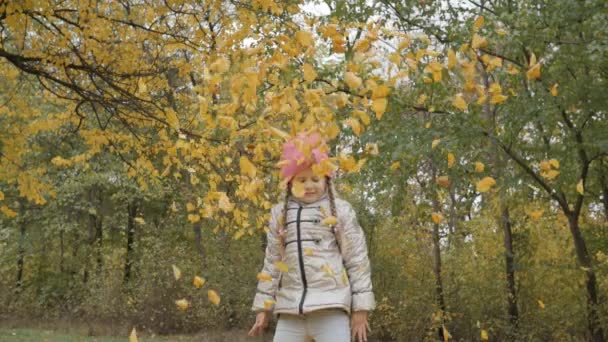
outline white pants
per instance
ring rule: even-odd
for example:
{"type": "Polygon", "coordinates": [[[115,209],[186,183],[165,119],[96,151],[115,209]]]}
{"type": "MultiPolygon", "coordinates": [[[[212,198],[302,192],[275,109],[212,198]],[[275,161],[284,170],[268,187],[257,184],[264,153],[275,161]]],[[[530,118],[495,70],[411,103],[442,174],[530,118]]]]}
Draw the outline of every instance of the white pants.
{"type": "Polygon", "coordinates": [[[312,312],[302,316],[294,315],[281,314],[278,321],[274,337],[273,342],[309,342],[312,338],[316,342],[350,342],[351,338],[350,333],[350,320],[348,315],[343,310],[321,310],[312,312]]]}

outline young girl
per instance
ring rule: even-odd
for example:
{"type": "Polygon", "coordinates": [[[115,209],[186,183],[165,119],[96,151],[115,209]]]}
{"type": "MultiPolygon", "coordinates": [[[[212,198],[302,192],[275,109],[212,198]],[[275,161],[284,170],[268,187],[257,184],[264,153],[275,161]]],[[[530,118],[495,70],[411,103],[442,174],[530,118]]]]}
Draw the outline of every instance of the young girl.
{"type": "Polygon", "coordinates": [[[250,337],[261,334],[267,326],[271,313],[279,314],[279,319],[274,337],[274,342],[305,342],[312,338],[317,342],[351,342],[351,334],[355,341],[367,341],[368,323],[368,312],[375,308],[365,236],[357,221],[355,212],[348,202],[335,197],[331,182],[331,171],[324,171],[323,162],[328,160],[327,147],[318,133],[302,133],[283,146],[281,176],[288,182],[285,201],[272,208],[263,270],[258,275],[259,281],[252,309],[257,312],[255,323],[249,332],[250,337]],[[351,320],[349,330],[349,313],[351,320]]]}

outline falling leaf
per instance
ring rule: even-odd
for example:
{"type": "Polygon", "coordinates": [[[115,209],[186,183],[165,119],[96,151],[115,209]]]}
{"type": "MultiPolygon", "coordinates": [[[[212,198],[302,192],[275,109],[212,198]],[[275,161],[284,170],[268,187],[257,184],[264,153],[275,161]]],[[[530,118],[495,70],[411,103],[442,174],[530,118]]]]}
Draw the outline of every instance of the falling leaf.
{"type": "Polygon", "coordinates": [[[478,182],[476,186],[476,190],[479,192],[486,192],[496,184],[496,181],[491,177],[484,177],[483,179],[478,182]]]}
{"type": "Polygon", "coordinates": [[[366,160],[365,158],[361,159],[357,161],[351,156],[349,157],[341,157],[339,158],[340,164],[340,168],[346,172],[348,173],[352,173],[359,172],[363,165],[365,164],[366,160]]]}
{"type": "Polygon", "coordinates": [[[390,167],[391,170],[396,170],[400,168],[400,162],[398,161],[393,163],[392,163],[390,167]]]}
{"type": "Polygon", "coordinates": [[[447,156],[448,168],[454,167],[453,166],[455,162],[455,158],[454,154],[450,153],[448,153],[447,156]]]}
{"type": "Polygon", "coordinates": [[[488,43],[485,37],[482,36],[477,34],[474,34],[472,39],[471,46],[472,49],[477,49],[482,48],[488,45],[488,43]]]}
{"type": "Polygon", "coordinates": [[[483,25],[485,21],[485,19],[483,16],[479,16],[475,19],[474,23],[473,28],[474,26],[474,31],[478,31],[483,25]]]}
{"type": "Polygon", "coordinates": [[[4,205],[0,207],[0,212],[1,212],[6,216],[9,218],[13,218],[17,216],[18,214],[14,211],[8,207],[4,205]]]}
{"type": "Polygon", "coordinates": [[[322,220],[322,222],[324,225],[328,225],[331,226],[337,224],[337,218],[334,216],[328,216],[328,217],[322,220]]]}
{"type": "Polygon", "coordinates": [[[450,181],[448,176],[439,176],[438,178],[437,176],[436,183],[439,185],[445,188],[448,188],[450,185],[450,181]]]}
{"type": "Polygon", "coordinates": [[[452,105],[458,109],[462,111],[466,111],[468,108],[468,106],[466,102],[461,95],[457,95],[453,98],[452,102],[452,105]]]}
{"type": "Polygon", "coordinates": [[[284,273],[287,273],[288,271],[289,270],[287,265],[282,261],[277,261],[273,263],[275,267],[279,270],[284,273]]]}
{"type": "Polygon", "coordinates": [[[433,212],[432,211],[431,215],[433,223],[438,224],[442,223],[444,220],[444,218],[442,214],[441,213],[433,212]]]}
{"type": "Polygon", "coordinates": [[[538,301],[537,299],[538,304],[541,309],[545,309],[545,304],[539,299],[538,301]]]}
{"type": "Polygon", "coordinates": [[[560,168],[560,164],[558,160],[554,159],[552,159],[548,160],[548,161],[551,167],[556,168],[554,169],[558,169],[560,168]]]}
{"type": "Polygon", "coordinates": [[[187,218],[189,222],[194,223],[199,222],[200,220],[200,216],[197,214],[188,214],[187,218]]]}
{"type": "Polygon", "coordinates": [[[531,80],[540,78],[541,72],[541,66],[539,61],[538,63],[534,53],[531,53],[530,57],[528,70],[526,73],[527,78],[531,80]]]}
{"type": "Polygon", "coordinates": [[[258,273],[256,277],[257,277],[258,280],[263,281],[267,281],[271,282],[272,281],[272,277],[269,274],[265,273],[258,273]]]}
{"type": "Polygon", "coordinates": [[[292,194],[296,197],[298,198],[302,198],[305,194],[305,190],[304,186],[305,185],[300,182],[296,182],[295,184],[292,184],[291,189],[292,194]]]}
{"type": "Polygon", "coordinates": [[[541,176],[544,178],[551,180],[556,178],[559,176],[560,172],[561,171],[553,170],[548,170],[550,171],[545,171],[541,172],[541,176]]]}
{"type": "Polygon", "coordinates": [[[556,82],[551,88],[551,92],[552,96],[556,97],[558,94],[558,89],[557,91],[558,85],[556,82]]]}
{"type": "Polygon", "coordinates": [[[304,80],[308,82],[311,82],[315,80],[317,76],[317,74],[315,71],[313,66],[309,64],[304,64],[302,67],[303,74],[304,76],[304,80]]]}
{"type": "Polygon", "coordinates": [[[203,278],[198,276],[194,276],[193,280],[193,284],[196,288],[200,288],[205,285],[206,280],[203,278]]]}
{"type": "Polygon", "coordinates": [[[145,224],[145,220],[141,217],[136,217],[134,220],[136,223],[144,225],[142,224],[145,224]]]}
{"type": "Polygon", "coordinates": [[[482,329],[481,331],[481,335],[480,337],[482,341],[488,341],[489,339],[489,337],[487,331],[482,329]]]}
{"type": "Polygon", "coordinates": [[[536,222],[541,218],[544,213],[544,210],[541,209],[537,210],[529,211],[528,214],[533,221],[536,222]]]}
{"type": "Polygon", "coordinates": [[[273,307],[276,303],[276,301],[274,300],[265,300],[264,303],[264,309],[267,311],[271,311],[273,307]]]}
{"type": "Polygon", "coordinates": [[[452,337],[448,330],[447,329],[445,325],[442,325],[443,336],[444,342],[448,342],[451,337],[452,337]]]}
{"type": "Polygon", "coordinates": [[[485,165],[483,163],[479,162],[475,162],[475,172],[480,173],[484,171],[485,167],[485,165]]]}
{"type": "Polygon", "coordinates": [[[129,336],[129,342],[138,342],[138,340],[136,332],[136,328],[134,326],[129,336]]]}
{"type": "Polygon", "coordinates": [[[217,292],[211,289],[207,291],[207,293],[209,301],[215,305],[217,305],[216,306],[220,304],[220,300],[221,300],[217,292]]]}
{"type": "Polygon", "coordinates": [[[441,141],[441,139],[436,139],[432,141],[431,148],[434,149],[441,141]]]}
{"type": "Polygon", "coordinates": [[[579,181],[576,186],[576,190],[579,194],[584,195],[584,190],[583,179],[579,180],[579,181]]]}
{"type": "Polygon", "coordinates": [[[387,104],[388,103],[387,98],[377,98],[373,100],[371,108],[375,112],[376,116],[377,119],[381,119],[386,110],[387,104]]]}
{"type": "Polygon", "coordinates": [[[257,171],[255,167],[247,157],[243,156],[242,155],[239,162],[241,173],[242,174],[246,175],[251,178],[255,177],[257,171]]]}
{"type": "Polygon", "coordinates": [[[509,97],[502,94],[496,94],[492,96],[490,100],[490,104],[498,104],[503,102],[507,100],[508,98],[509,97]]]}
{"type": "Polygon", "coordinates": [[[186,299],[179,299],[181,300],[176,300],[175,303],[180,310],[182,311],[186,311],[190,306],[190,302],[186,299]]]}
{"type": "Polygon", "coordinates": [[[179,280],[181,277],[181,271],[177,266],[173,265],[172,264],[173,273],[175,280],[179,280]]]}

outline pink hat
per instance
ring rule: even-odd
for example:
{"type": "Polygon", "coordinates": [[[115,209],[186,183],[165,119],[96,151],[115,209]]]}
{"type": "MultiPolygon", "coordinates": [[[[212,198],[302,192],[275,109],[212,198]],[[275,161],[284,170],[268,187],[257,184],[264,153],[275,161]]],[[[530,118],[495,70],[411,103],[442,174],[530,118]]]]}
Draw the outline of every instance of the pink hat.
{"type": "MultiPolygon", "coordinates": [[[[280,163],[281,167],[281,178],[290,179],[300,172],[316,164],[319,164],[330,157],[327,152],[328,147],[318,132],[301,132],[294,138],[284,144],[280,163]]],[[[325,175],[331,177],[331,173],[325,175]]]]}

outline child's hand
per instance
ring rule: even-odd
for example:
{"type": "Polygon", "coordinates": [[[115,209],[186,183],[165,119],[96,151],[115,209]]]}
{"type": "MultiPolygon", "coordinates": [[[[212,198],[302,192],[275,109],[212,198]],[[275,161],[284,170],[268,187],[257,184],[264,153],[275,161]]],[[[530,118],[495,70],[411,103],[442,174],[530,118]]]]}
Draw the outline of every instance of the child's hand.
{"type": "Polygon", "coordinates": [[[351,333],[353,341],[358,342],[367,342],[367,331],[371,332],[368,322],[368,311],[357,311],[352,313],[351,322],[351,333]]]}
{"type": "Polygon", "coordinates": [[[248,333],[248,336],[256,336],[262,334],[267,327],[268,326],[269,318],[269,312],[263,311],[257,313],[256,318],[256,322],[248,333]]]}

